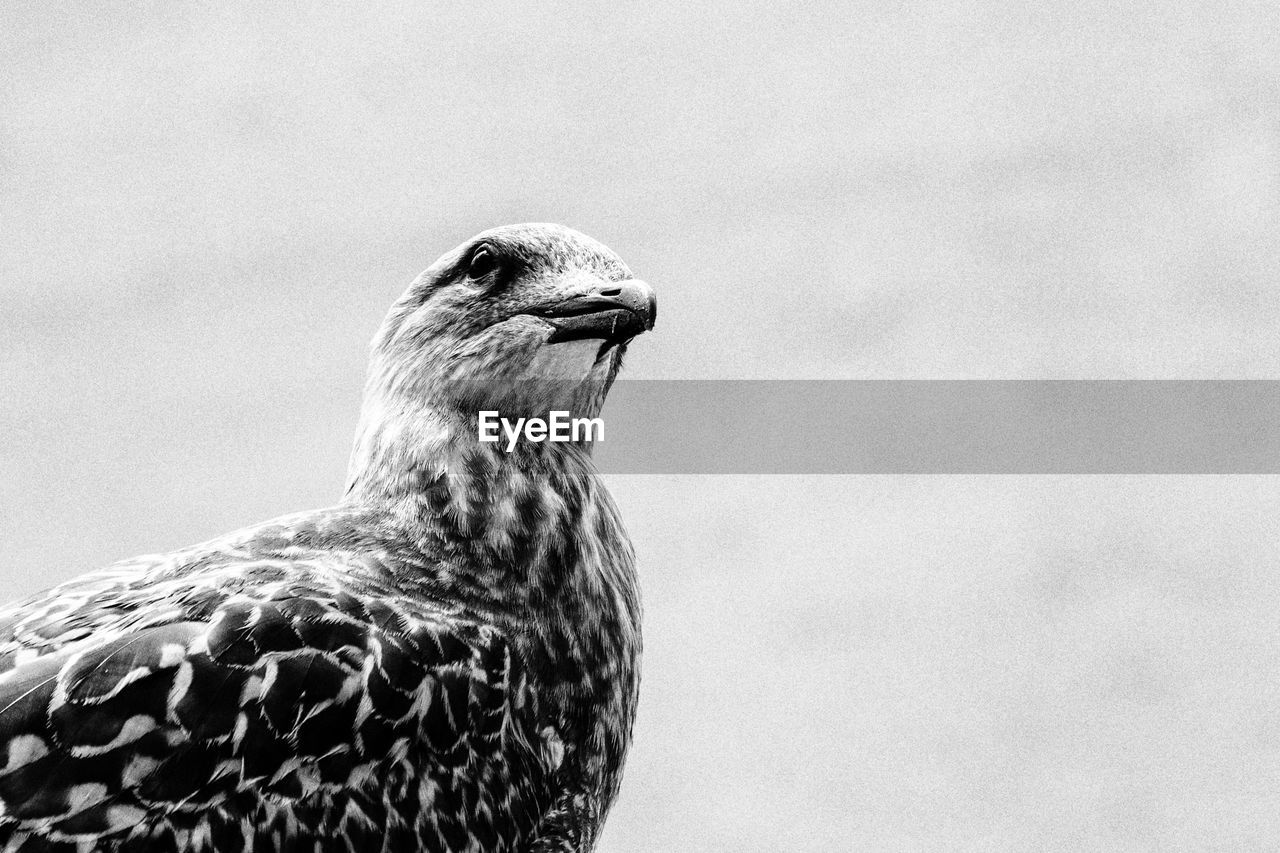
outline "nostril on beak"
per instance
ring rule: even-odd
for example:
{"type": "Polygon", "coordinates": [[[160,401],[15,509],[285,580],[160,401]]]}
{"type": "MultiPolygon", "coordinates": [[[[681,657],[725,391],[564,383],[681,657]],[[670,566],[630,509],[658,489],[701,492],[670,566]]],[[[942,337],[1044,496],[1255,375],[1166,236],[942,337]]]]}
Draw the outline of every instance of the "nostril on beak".
{"type": "Polygon", "coordinates": [[[554,304],[529,310],[531,314],[564,318],[620,309],[625,309],[633,314],[640,320],[644,330],[652,329],[656,310],[656,298],[651,288],[642,281],[632,279],[624,281],[598,285],[588,292],[573,296],[554,304]]]}

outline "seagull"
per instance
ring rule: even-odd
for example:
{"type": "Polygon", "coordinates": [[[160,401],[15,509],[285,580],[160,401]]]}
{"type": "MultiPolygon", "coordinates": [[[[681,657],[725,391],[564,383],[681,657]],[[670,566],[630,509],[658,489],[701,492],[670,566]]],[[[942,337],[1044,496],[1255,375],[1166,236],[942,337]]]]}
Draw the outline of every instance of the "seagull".
{"type": "Polygon", "coordinates": [[[477,440],[479,410],[524,418],[559,410],[595,419],[633,338],[654,327],[656,296],[610,249],[575,230],[552,224],[523,224],[487,230],[436,260],[397,300],[373,341],[368,378],[344,496],[332,507],[278,518],[170,553],[138,557],[89,573],[0,610],[0,849],[7,851],[441,851],[591,851],[619,788],[637,706],[641,647],[639,596],[633,548],[584,442],[521,441],[511,448],[477,440]]]}

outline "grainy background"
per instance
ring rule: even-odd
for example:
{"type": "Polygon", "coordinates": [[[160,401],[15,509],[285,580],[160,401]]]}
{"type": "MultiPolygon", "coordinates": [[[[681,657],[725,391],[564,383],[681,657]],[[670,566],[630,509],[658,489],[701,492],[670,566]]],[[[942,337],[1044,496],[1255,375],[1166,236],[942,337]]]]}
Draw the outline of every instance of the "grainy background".
{"type": "MultiPolygon", "coordinates": [[[[1280,12],[1274,3],[737,3],[328,5],[8,2],[0,10],[0,593],[11,598],[120,557],[180,546],[271,515],[335,501],[357,412],[366,345],[388,304],[423,266],[479,229],[508,221],[559,220],[603,239],[661,292],[661,326],[632,350],[631,377],[960,378],[1277,377],[1280,369],[1280,12]]],[[[642,557],[647,607],[646,687],[629,772],[602,851],[937,850],[1260,850],[1280,847],[1280,586],[1275,535],[1280,483],[1269,477],[650,477],[611,478],[642,557]]]]}

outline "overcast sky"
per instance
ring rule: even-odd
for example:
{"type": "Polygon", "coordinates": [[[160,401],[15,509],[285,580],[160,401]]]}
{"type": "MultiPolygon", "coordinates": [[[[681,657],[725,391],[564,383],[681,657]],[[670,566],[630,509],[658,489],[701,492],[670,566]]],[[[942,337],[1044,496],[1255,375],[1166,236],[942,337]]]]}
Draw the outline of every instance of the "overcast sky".
{"type": "MultiPolygon", "coordinates": [[[[390,303],[424,266],[478,230],[511,221],[552,220],[576,227],[606,242],[660,293],[660,327],[631,349],[629,376],[659,378],[1175,378],[1280,377],[1280,6],[1262,3],[872,3],[335,5],[9,2],[0,10],[0,591],[10,598],[133,553],[168,549],[339,496],[369,340],[390,303]]],[[[1280,846],[1276,523],[1280,486],[1273,478],[619,477],[610,480],[638,544],[647,606],[645,685],[632,762],[601,851],[1268,849],[1280,846]]]]}

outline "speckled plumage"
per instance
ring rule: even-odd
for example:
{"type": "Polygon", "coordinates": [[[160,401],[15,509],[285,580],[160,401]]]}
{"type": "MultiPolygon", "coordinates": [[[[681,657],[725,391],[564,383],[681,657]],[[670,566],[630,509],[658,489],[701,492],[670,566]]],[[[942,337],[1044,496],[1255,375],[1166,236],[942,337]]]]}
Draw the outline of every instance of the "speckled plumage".
{"type": "MultiPolygon", "coordinates": [[[[16,851],[589,851],[619,786],[637,700],[640,634],[633,554],[617,512],[581,445],[525,444],[512,454],[477,442],[467,415],[477,391],[455,392],[459,378],[549,378],[577,404],[597,410],[620,364],[625,339],[601,353],[545,360],[546,322],[525,312],[630,277],[624,265],[598,243],[555,226],[520,226],[485,233],[437,262],[399,301],[377,339],[347,498],[333,508],[284,517],[173,553],[137,558],[72,581],[0,611],[0,847],[16,851]],[[505,267],[483,279],[466,272],[466,261],[481,243],[500,253],[505,267]]],[[[539,409],[558,393],[532,382],[495,390],[503,405],[539,409]]]]}

